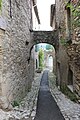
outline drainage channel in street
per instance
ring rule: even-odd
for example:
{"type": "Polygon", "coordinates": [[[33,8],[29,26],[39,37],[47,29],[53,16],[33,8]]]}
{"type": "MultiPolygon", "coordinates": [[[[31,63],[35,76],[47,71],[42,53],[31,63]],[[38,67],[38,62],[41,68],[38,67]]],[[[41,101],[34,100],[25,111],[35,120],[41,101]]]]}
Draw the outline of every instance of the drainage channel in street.
{"type": "Polygon", "coordinates": [[[57,104],[54,99],[52,95],[51,94],[51,93],[49,89],[48,75],[48,71],[46,69],[43,73],[40,85],[40,87],[38,95],[37,107],[35,119],[33,120],[64,120],[64,118],[58,106],[57,105],[57,104]]]}

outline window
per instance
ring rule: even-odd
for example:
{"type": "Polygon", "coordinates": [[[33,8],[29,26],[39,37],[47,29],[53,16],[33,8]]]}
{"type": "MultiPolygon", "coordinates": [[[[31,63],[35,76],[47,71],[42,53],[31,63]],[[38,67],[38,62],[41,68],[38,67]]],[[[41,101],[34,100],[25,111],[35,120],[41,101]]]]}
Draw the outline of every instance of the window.
{"type": "Polygon", "coordinates": [[[73,73],[71,69],[69,67],[68,76],[68,85],[73,85],[73,73]]]}

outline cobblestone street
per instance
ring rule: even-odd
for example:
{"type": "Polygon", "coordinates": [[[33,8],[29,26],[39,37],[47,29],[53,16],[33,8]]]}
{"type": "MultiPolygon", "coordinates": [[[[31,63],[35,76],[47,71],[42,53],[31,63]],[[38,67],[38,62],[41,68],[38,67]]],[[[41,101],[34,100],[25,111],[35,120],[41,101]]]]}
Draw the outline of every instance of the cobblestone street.
{"type": "Polygon", "coordinates": [[[60,91],[58,89],[55,85],[55,76],[51,73],[49,73],[49,78],[50,82],[49,80],[50,86],[50,90],[52,94],[55,99],[55,100],[57,103],[59,107],[60,108],[63,115],[65,119],[66,120],[80,120],[80,104],[75,103],[71,101],[71,100],[66,97],[68,96],[66,96],[60,91]]]}
{"type": "Polygon", "coordinates": [[[35,116],[36,112],[36,107],[38,92],[40,84],[40,81],[42,74],[41,75],[37,73],[36,74],[34,80],[32,84],[32,87],[30,92],[28,92],[27,96],[24,98],[19,107],[15,107],[12,111],[8,112],[6,112],[0,109],[0,120],[33,120],[35,116]]]}
{"type": "MultiPolygon", "coordinates": [[[[40,74],[36,73],[36,75],[34,81],[33,81],[31,90],[23,100],[20,105],[19,107],[15,107],[12,111],[7,112],[3,111],[0,109],[0,120],[34,120],[35,114],[36,114],[36,110],[37,98],[40,85],[40,81],[42,74],[40,74]]],[[[66,120],[80,120],[80,105],[69,100],[65,95],[61,93],[55,85],[55,76],[51,73],[49,73],[49,82],[50,90],[52,94],[60,109],[65,119],[66,120]]]]}

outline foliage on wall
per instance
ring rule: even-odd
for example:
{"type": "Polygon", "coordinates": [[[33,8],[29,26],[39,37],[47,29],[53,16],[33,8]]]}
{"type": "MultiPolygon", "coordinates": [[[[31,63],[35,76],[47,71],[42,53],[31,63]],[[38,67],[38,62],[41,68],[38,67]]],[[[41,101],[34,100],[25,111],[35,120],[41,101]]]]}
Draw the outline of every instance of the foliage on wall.
{"type": "Polygon", "coordinates": [[[80,27],[80,1],[75,4],[72,2],[73,3],[68,3],[66,7],[71,9],[72,16],[73,18],[72,23],[73,27],[80,27]]]}
{"type": "Polygon", "coordinates": [[[0,9],[1,11],[2,4],[2,0],[0,0],[0,9]]]}

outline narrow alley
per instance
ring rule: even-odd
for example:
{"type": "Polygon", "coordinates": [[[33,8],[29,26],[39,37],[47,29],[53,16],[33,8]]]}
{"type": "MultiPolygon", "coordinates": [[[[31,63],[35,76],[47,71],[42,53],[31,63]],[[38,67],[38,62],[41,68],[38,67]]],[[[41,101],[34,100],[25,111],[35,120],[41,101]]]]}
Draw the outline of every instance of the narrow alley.
{"type": "MultiPolygon", "coordinates": [[[[48,82],[46,86],[48,87],[45,87],[41,86],[43,84],[45,85],[43,81],[42,83],[41,82],[43,74],[43,72],[41,73],[36,73],[35,76],[33,83],[32,81],[32,85],[31,89],[25,97],[21,102],[19,106],[15,106],[11,111],[2,111],[4,110],[0,109],[0,120],[34,120],[39,119],[36,117],[42,117],[40,118],[45,117],[46,119],[46,116],[40,116],[42,115],[40,114],[44,114],[45,111],[45,113],[45,115],[47,111],[48,112],[47,106],[46,109],[45,108],[46,107],[42,108],[42,106],[41,105],[45,106],[45,105],[46,103],[40,103],[41,101],[37,103],[37,102],[39,99],[38,93],[40,93],[40,91],[38,90],[43,89],[44,91],[44,92],[48,92],[49,97],[50,95],[49,99],[52,99],[50,103],[48,103],[48,105],[50,104],[52,105],[50,109],[50,105],[49,108],[49,110],[51,110],[51,109],[53,106],[57,106],[58,105],[57,110],[58,108],[59,113],[57,114],[62,117],[63,120],[62,114],[63,115],[65,120],[80,120],[80,105],[76,103],[73,102],[62,93],[56,86],[55,81],[56,83],[55,75],[52,75],[54,74],[50,72],[48,73],[49,77],[48,80],[49,78],[49,83],[48,82]],[[41,108],[43,109],[40,111],[38,112],[39,108],[40,110],[41,108]],[[45,88],[47,88],[47,91],[46,90],[45,88]],[[48,85],[48,83],[49,84],[49,88],[48,85]],[[46,110],[44,111],[43,111],[44,109],[46,110]],[[58,104],[56,105],[53,104],[58,104]],[[42,84],[40,85],[40,83],[42,84]],[[50,93],[49,91],[50,89],[50,93]],[[56,100],[56,103],[55,102],[56,100]]],[[[50,115],[50,117],[54,116],[52,117],[54,118],[57,112],[52,110],[52,111],[47,114],[47,116],[50,115]],[[53,114],[53,115],[51,115],[51,114],[53,114]],[[55,113],[55,115],[54,114],[55,113]]],[[[43,102],[46,101],[47,103],[46,98],[43,102]]],[[[46,95],[44,96],[48,98],[46,95]]],[[[50,119],[50,120],[54,120],[54,119],[50,119]]],[[[46,81],[47,82],[47,78],[46,81]]],[[[58,117],[57,115],[56,117],[58,117]]],[[[40,95],[41,97],[41,94],[40,95]]]]}
{"type": "Polygon", "coordinates": [[[80,0],[0,0],[0,120],[80,120],[80,0]]]}
{"type": "Polygon", "coordinates": [[[50,92],[49,88],[48,75],[48,71],[44,71],[44,72],[41,79],[40,87],[38,97],[37,105],[37,109],[36,116],[34,120],[64,120],[64,116],[63,118],[61,111],[60,113],[60,110],[55,101],[53,97],[50,92]]]}

